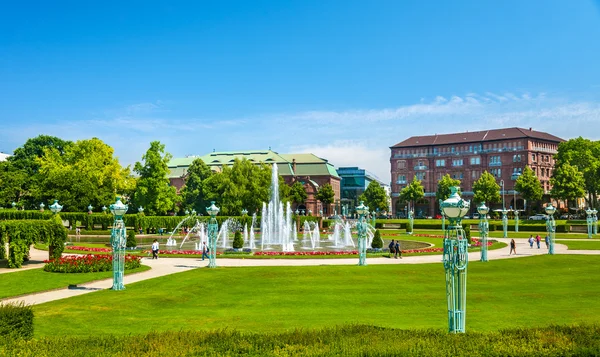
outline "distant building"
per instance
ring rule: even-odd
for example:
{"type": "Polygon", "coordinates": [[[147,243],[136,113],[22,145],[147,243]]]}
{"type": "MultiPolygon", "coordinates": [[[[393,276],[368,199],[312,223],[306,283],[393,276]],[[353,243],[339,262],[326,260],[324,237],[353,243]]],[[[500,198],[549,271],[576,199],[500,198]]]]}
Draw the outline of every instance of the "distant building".
{"type": "Polygon", "coordinates": [[[254,163],[277,164],[279,173],[284,179],[286,184],[290,185],[297,181],[303,184],[308,196],[305,203],[292,208],[306,211],[311,210],[313,215],[318,215],[319,210],[323,209],[323,215],[328,215],[332,213],[335,205],[339,205],[340,197],[340,178],[333,166],[326,160],[311,154],[304,153],[298,154],[280,154],[271,150],[258,151],[220,152],[214,152],[201,156],[193,156],[172,159],[169,164],[171,184],[177,188],[178,192],[184,186],[188,168],[194,160],[199,158],[215,172],[221,172],[223,165],[233,166],[235,159],[246,159],[254,163]],[[319,187],[328,183],[331,185],[335,194],[335,202],[326,207],[316,200],[315,196],[319,187]]]}
{"type": "MultiPolygon", "coordinates": [[[[389,198],[391,193],[390,185],[383,182],[375,175],[364,169],[357,167],[341,167],[336,170],[341,179],[341,201],[340,199],[341,206],[347,205],[349,212],[354,212],[354,207],[359,204],[359,198],[364,192],[371,182],[378,182],[384,189],[388,195],[389,198]]],[[[341,207],[336,209],[341,213],[341,207]]],[[[391,212],[389,207],[387,212],[391,212]]],[[[391,200],[389,204],[391,206],[391,200]]]]}
{"type": "MultiPolygon", "coordinates": [[[[515,181],[526,166],[530,167],[541,182],[545,195],[551,190],[550,179],[554,165],[553,155],[557,152],[558,145],[563,139],[547,133],[514,127],[510,128],[471,132],[411,137],[391,147],[392,206],[394,214],[400,215],[406,211],[406,204],[399,199],[399,193],[415,177],[423,182],[425,198],[415,206],[416,216],[435,216],[440,211],[435,196],[438,181],[446,174],[461,181],[462,195],[471,200],[473,195],[472,186],[485,170],[496,176],[498,184],[503,180],[504,188],[505,207],[524,209],[524,201],[514,189],[515,181]]],[[[470,215],[476,209],[476,205],[472,203],[470,215]]]]}
{"type": "Polygon", "coordinates": [[[5,161],[11,156],[11,155],[0,152],[0,162],[5,161]]]}

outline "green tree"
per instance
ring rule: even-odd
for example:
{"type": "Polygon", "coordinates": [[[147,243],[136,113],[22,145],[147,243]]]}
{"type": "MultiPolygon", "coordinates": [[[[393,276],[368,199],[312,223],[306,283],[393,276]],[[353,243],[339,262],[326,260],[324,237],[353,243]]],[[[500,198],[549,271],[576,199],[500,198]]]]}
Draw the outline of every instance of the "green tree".
{"type": "Polygon", "coordinates": [[[330,204],[334,202],[335,197],[335,193],[332,187],[329,183],[327,183],[321,186],[320,186],[316,194],[316,199],[322,202],[324,208],[324,212],[328,214],[328,209],[330,204]]]}
{"type": "Polygon", "coordinates": [[[576,199],[585,196],[585,181],[582,173],[574,166],[569,165],[568,163],[565,163],[554,169],[550,182],[552,186],[551,193],[552,196],[558,199],[566,200],[569,202],[578,200],[576,199]]]}
{"type": "Polygon", "coordinates": [[[305,202],[307,198],[307,194],[303,184],[299,181],[295,181],[291,186],[290,188],[289,201],[297,204],[301,204],[305,202]]]}
{"type": "Polygon", "coordinates": [[[414,175],[412,182],[402,189],[399,196],[401,200],[411,202],[413,208],[415,206],[415,202],[419,200],[424,197],[424,189],[420,180],[418,180],[414,175]]]}
{"type": "Polygon", "coordinates": [[[19,203],[28,193],[25,189],[30,180],[29,175],[23,170],[16,168],[14,164],[8,160],[4,162],[0,162],[0,207],[11,207],[11,202],[19,203]]]}
{"type": "Polygon", "coordinates": [[[540,182],[538,178],[534,174],[532,170],[529,166],[526,166],[523,172],[515,182],[515,190],[519,192],[524,199],[530,202],[538,201],[542,198],[543,190],[540,182]]]}
{"type": "Polygon", "coordinates": [[[206,193],[204,189],[204,184],[206,180],[210,178],[213,174],[209,167],[204,163],[202,159],[196,158],[188,168],[185,184],[181,191],[181,197],[184,208],[191,210],[194,209],[201,214],[211,204],[206,198],[206,193]]]}
{"type": "Polygon", "coordinates": [[[380,231],[377,229],[375,232],[374,237],[371,244],[371,248],[377,249],[381,249],[383,246],[383,241],[381,237],[380,231]]]}
{"type": "Polygon", "coordinates": [[[236,231],[234,234],[234,238],[232,246],[236,249],[240,249],[243,248],[243,243],[244,243],[241,232],[240,231],[236,231]]]}
{"type": "Polygon", "coordinates": [[[375,181],[371,181],[366,189],[363,194],[359,197],[359,201],[362,200],[371,210],[388,211],[389,209],[389,199],[387,193],[383,187],[379,183],[375,181]]]}
{"type": "Polygon", "coordinates": [[[150,147],[142,157],[143,163],[137,162],[134,167],[134,171],[140,176],[138,180],[133,200],[135,207],[143,206],[147,215],[166,215],[169,211],[173,211],[179,200],[174,186],[171,186],[168,177],[169,170],[168,165],[172,155],[165,153],[165,146],[158,141],[154,141],[150,143],[150,147]]]}
{"type": "Polygon", "coordinates": [[[63,153],[55,148],[46,148],[44,156],[36,160],[39,165],[38,186],[31,191],[37,202],[50,202],[54,199],[58,199],[63,206],[64,211],[87,211],[87,206],[91,204],[96,209],[114,202],[116,194],[125,194],[132,191],[136,181],[131,177],[129,168],[123,168],[114,154],[114,149],[97,138],[87,140],[81,140],[67,146],[63,153]]]}
{"type": "Polygon", "coordinates": [[[600,188],[600,142],[590,140],[579,137],[559,144],[557,153],[555,156],[555,170],[566,164],[574,166],[583,174],[585,185],[585,189],[588,194],[588,200],[593,207],[597,207],[597,193],[600,188]]]}
{"type": "Polygon", "coordinates": [[[438,182],[436,194],[436,202],[443,201],[447,199],[451,193],[450,187],[460,187],[461,181],[457,179],[453,179],[449,174],[445,174],[438,182]]]}
{"type": "Polygon", "coordinates": [[[501,201],[500,191],[500,187],[496,181],[495,177],[487,171],[485,171],[478,180],[473,183],[474,201],[477,203],[486,203],[486,205],[490,203],[496,203],[501,201]]]}

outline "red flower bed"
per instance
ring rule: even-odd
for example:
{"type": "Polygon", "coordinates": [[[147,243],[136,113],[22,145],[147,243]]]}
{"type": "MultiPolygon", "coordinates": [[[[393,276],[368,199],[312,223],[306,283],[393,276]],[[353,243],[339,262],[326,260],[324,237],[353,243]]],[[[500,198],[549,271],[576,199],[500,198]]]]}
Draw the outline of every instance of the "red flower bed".
{"type": "MultiPolygon", "coordinates": [[[[112,255],[90,255],[73,256],[65,256],[58,259],[45,260],[46,265],[44,267],[44,271],[66,273],[81,273],[94,272],[111,271],[113,259],[112,255]]],[[[141,258],[137,256],[127,255],[125,257],[125,270],[137,268],[141,266],[141,258]]]]}
{"type": "MultiPolygon", "coordinates": [[[[202,255],[202,251],[194,250],[159,250],[159,254],[169,254],[188,255],[202,255]]],[[[141,253],[151,253],[151,250],[146,250],[141,253]]],[[[222,253],[217,251],[216,255],[221,255],[222,253]]]]}
{"type": "Polygon", "coordinates": [[[112,248],[96,248],[92,247],[74,246],[66,246],[66,248],[64,249],[81,251],[94,252],[112,252],[112,248]]]}
{"type": "MultiPolygon", "coordinates": [[[[482,246],[481,245],[481,241],[480,240],[476,238],[472,238],[472,242],[471,246],[478,247],[482,246]]],[[[487,244],[488,247],[492,245],[493,245],[494,242],[488,241],[487,244]]]]}
{"type": "Polygon", "coordinates": [[[337,255],[355,255],[359,252],[355,250],[353,251],[331,251],[327,252],[323,251],[301,252],[287,252],[265,251],[254,252],[254,256],[314,256],[337,255]]]}

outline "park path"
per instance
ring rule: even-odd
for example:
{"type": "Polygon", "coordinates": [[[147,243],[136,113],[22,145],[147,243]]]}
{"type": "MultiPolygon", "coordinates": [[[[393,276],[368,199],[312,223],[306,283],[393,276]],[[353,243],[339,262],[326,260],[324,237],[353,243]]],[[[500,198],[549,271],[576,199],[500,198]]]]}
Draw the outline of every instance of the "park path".
{"type": "MultiPolygon", "coordinates": [[[[144,256],[142,263],[151,267],[148,271],[124,276],[125,285],[145,280],[208,266],[208,260],[203,261],[198,258],[165,258],[154,260],[144,256]]],[[[312,266],[335,265],[357,265],[358,258],[326,259],[238,259],[217,258],[218,267],[286,266],[312,266]]],[[[112,288],[112,278],[88,283],[79,285],[75,288],[55,290],[0,300],[0,302],[7,303],[23,302],[32,305],[39,304],[85,294],[95,291],[112,288]]],[[[509,247],[488,251],[488,260],[509,259],[538,255],[547,254],[544,242],[541,249],[530,248],[527,239],[515,239],[517,255],[509,255],[509,247]]],[[[423,255],[421,256],[409,256],[402,259],[378,258],[367,258],[367,265],[397,264],[412,264],[441,263],[442,255],[423,255]]],[[[568,250],[565,245],[556,243],[555,248],[555,254],[579,254],[600,255],[600,250],[568,250]]],[[[478,261],[480,257],[480,252],[469,253],[469,261],[478,261]]],[[[48,253],[46,252],[32,249],[32,257],[48,253]]],[[[509,245],[510,239],[494,238],[509,245]]]]}

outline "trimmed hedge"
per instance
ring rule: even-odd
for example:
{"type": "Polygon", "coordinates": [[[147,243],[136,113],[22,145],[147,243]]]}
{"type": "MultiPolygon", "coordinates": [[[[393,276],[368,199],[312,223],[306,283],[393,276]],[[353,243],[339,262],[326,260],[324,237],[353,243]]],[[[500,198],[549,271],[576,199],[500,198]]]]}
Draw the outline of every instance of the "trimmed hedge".
{"type": "Polygon", "coordinates": [[[0,333],[1,339],[7,338],[10,339],[29,339],[33,337],[34,329],[33,320],[34,316],[32,307],[22,303],[16,304],[0,304],[0,333]]]}
{"type": "Polygon", "coordinates": [[[379,230],[376,230],[374,236],[373,240],[371,244],[371,248],[378,249],[384,248],[383,247],[383,241],[379,230]]]}

